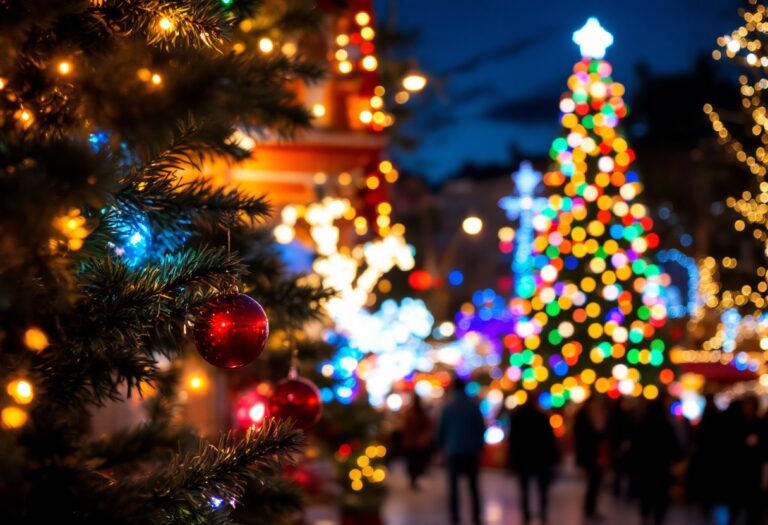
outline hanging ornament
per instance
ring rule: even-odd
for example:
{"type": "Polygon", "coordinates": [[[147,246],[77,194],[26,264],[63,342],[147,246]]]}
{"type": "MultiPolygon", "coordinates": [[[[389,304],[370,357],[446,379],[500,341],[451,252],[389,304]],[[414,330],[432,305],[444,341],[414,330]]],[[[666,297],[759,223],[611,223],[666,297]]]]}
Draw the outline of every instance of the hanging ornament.
{"type": "Polygon", "coordinates": [[[240,368],[250,363],[260,355],[265,347],[269,333],[269,324],[266,314],[258,302],[246,295],[238,293],[227,293],[214,298],[205,305],[195,323],[194,329],[196,345],[199,352],[206,361],[219,368],[240,368]]]}
{"type": "Polygon", "coordinates": [[[269,399],[260,393],[258,387],[244,391],[238,398],[235,404],[235,418],[238,427],[244,429],[254,426],[257,430],[262,427],[264,421],[269,417],[269,399]]]}
{"type": "Polygon", "coordinates": [[[279,420],[293,419],[296,427],[305,431],[313,427],[320,418],[322,410],[322,403],[319,390],[313,383],[292,373],[289,378],[277,383],[272,394],[269,407],[271,416],[279,420]]]}

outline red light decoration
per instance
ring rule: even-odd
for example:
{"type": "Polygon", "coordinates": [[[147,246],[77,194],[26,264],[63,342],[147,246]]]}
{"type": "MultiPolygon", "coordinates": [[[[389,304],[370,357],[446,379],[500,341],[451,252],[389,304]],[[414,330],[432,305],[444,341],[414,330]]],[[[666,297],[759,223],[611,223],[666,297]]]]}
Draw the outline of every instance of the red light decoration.
{"type": "Polygon", "coordinates": [[[419,291],[423,291],[427,290],[432,286],[433,282],[432,276],[428,272],[424,270],[415,270],[409,275],[408,280],[409,286],[415,290],[419,291]]]}
{"type": "Polygon", "coordinates": [[[265,396],[261,395],[256,388],[245,391],[239,396],[235,404],[235,417],[236,423],[239,428],[244,429],[254,426],[258,430],[263,424],[264,420],[268,418],[270,414],[269,409],[269,399],[265,396]]]}

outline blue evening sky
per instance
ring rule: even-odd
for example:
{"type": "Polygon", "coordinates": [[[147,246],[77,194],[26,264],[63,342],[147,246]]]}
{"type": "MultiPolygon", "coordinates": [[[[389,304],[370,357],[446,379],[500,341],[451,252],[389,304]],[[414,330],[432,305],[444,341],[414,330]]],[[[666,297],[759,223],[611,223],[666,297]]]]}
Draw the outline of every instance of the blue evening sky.
{"type": "Polygon", "coordinates": [[[736,9],[747,2],[732,0],[376,0],[377,13],[383,23],[394,13],[397,28],[419,31],[419,39],[407,52],[432,79],[429,90],[410,102],[415,113],[403,130],[421,141],[417,150],[398,155],[399,165],[423,174],[432,180],[440,180],[468,162],[483,164],[507,161],[511,147],[533,156],[545,153],[557,131],[558,101],[574,63],[580,58],[577,46],[571,42],[572,33],[583,25],[589,16],[596,16],[604,27],[614,35],[614,43],[605,56],[614,66],[614,79],[628,86],[627,100],[631,103],[636,64],[643,61],[656,73],[681,73],[691,68],[698,54],[712,52],[717,37],[738,27],[741,20],[736,9]]]}

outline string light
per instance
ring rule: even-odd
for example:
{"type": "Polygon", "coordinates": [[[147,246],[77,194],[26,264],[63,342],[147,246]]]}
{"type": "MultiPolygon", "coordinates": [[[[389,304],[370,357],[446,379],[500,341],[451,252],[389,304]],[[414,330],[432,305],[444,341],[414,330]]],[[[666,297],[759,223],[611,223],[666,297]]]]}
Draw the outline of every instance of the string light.
{"type": "Polygon", "coordinates": [[[172,21],[167,17],[162,17],[159,22],[158,24],[161,30],[168,32],[172,31],[175,27],[172,21]]]}
{"type": "Polygon", "coordinates": [[[7,392],[14,400],[17,404],[29,404],[34,397],[33,387],[26,379],[18,379],[10,382],[7,386],[7,392]]]}
{"type": "MultiPolygon", "coordinates": [[[[766,154],[768,143],[768,109],[763,98],[768,85],[765,73],[768,63],[763,43],[768,21],[766,6],[756,0],[749,0],[752,8],[739,11],[745,23],[734,31],[717,39],[718,49],[712,53],[716,61],[724,57],[748,70],[748,74],[741,75],[739,79],[742,107],[751,120],[751,137],[741,140],[731,132],[731,124],[727,123],[711,104],[705,104],[703,110],[709,119],[720,144],[755,176],[757,189],[727,198],[726,205],[741,217],[734,222],[734,229],[740,232],[751,228],[753,237],[762,244],[764,252],[768,253],[768,181],[764,180],[768,166],[766,154]]],[[[717,281],[717,263],[712,257],[704,259],[700,268],[702,287],[707,307],[720,309],[721,313],[716,333],[702,344],[703,350],[734,352],[742,357],[730,362],[736,368],[761,366],[758,361],[765,362],[765,355],[761,354],[758,360],[753,360],[737,350],[744,341],[758,336],[762,338],[766,330],[766,315],[762,312],[768,304],[768,283],[765,266],[756,268],[758,281],[754,288],[749,284],[735,290],[723,290],[717,281]],[[739,311],[749,307],[754,310],[751,314],[743,315],[739,311]]],[[[724,257],[719,265],[726,269],[735,269],[738,262],[734,257],[724,257]]],[[[705,317],[701,313],[695,321],[703,322],[705,317]]]]}
{"type": "Polygon", "coordinates": [[[66,243],[69,250],[78,250],[82,247],[84,240],[88,235],[89,231],[86,227],[86,219],[77,208],[71,208],[67,214],[58,217],[54,219],[54,227],[66,237],[66,243]]]}
{"type": "Polygon", "coordinates": [[[24,129],[29,128],[33,124],[34,120],[34,115],[30,110],[26,109],[20,109],[16,111],[15,116],[17,120],[24,129]]]}
{"type": "Polygon", "coordinates": [[[20,408],[11,406],[4,408],[0,414],[0,419],[5,428],[14,429],[22,427],[27,422],[28,416],[26,412],[20,408]]]}
{"type": "Polygon", "coordinates": [[[151,75],[151,83],[157,86],[161,84],[163,80],[161,75],[157,73],[155,73],[151,75]]]}
{"type": "Polygon", "coordinates": [[[365,27],[361,29],[360,34],[363,39],[369,41],[374,39],[375,35],[375,31],[370,27],[365,27]]]}
{"type": "Polygon", "coordinates": [[[469,235],[473,236],[478,234],[482,231],[483,225],[483,220],[476,216],[469,216],[464,219],[462,223],[462,227],[463,231],[469,235]]]}
{"type": "Polygon", "coordinates": [[[515,293],[517,297],[530,298],[535,288],[535,281],[533,275],[533,260],[531,256],[533,245],[533,219],[545,208],[548,199],[535,196],[542,179],[541,173],[534,171],[530,162],[523,161],[519,170],[512,175],[515,186],[516,194],[502,198],[499,202],[499,206],[504,209],[509,220],[519,220],[517,234],[510,228],[506,228],[503,239],[501,229],[498,236],[503,243],[510,243],[515,235],[517,240],[515,241],[512,268],[515,280],[515,293]]]}
{"type": "Polygon", "coordinates": [[[325,116],[327,111],[325,105],[324,105],[320,103],[317,103],[312,106],[312,112],[313,116],[317,118],[321,118],[325,116]]]}
{"type": "Polygon", "coordinates": [[[414,72],[406,75],[402,81],[402,86],[407,92],[402,94],[401,99],[398,103],[405,103],[408,99],[408,92],[418,92],[423,90],[426,86],[427,80],[425,76],[419,73],[414,72]]]}
{"type": "Polygon", "coordinates": [[[367,485],[376,485],[384,482],[387,476],[384,459],[386,456],[387,451],[385,447],[375,444],[367,446],[363,452],[356,456],[352,454],[352,447],[347,444],[340,446],[336,454],[337,461],[348,469],[347,478],[349,482],[349,486],[353,492],[360,492],[364,490],[367,485]]]}
{"type": "Polygon", "coordinates": [[[264,37],[259,40],[258,45],[261,52],[265,54],[271,53],[274,49],[274,42],[270,38],[264,37]]]}
{"type": "Polygon", "coordinates": [[[201,393],[207,391],[209,384],[208,378],[205,373],[199,372],[194,372],[188,376],[186,383],[189,390],[197,393],[201,393]]]}
{"type": "Polygon", "coordinates": [[[363,58],[361,62],[363,68],[368,71],[372,71],[376,70],[378,66],[378,62],[376,57],[370,55],[363,58]]]}
{"type": "Polygon", "coordinates": [[[60,61],[57,67],[58,72],[63,75],[68,75],[72,70],[72,64],[68,61],[60,61]]]}
{"type": "Polygon", "coordinates": [[[46,349],[49,345],[49,341],[45,332],[39,328],[35,327],[29,327],[24,334],[24,345],[30,350],[36,352],[40,352],[46,349]]]}

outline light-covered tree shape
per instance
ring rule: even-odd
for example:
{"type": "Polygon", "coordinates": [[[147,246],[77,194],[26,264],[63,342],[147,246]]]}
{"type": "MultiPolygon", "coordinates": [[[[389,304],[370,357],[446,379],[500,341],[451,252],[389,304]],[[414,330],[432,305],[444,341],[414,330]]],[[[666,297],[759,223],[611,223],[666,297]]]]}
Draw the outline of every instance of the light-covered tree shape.
{"type": "Polygon", "coordinates": [[[659,394],[659,372],[665,361],[666,344],[659,332],[667,318],[663,287],[668,278],[653,261],[650,252],[659,244],[647,208],[635,200],[643,189],[638,174],[629,168],[635,154],[616,128],[628,112],[623,100],[624,86],[611,79],[612,66],[601,58],[614,39],[593,19],[573,35],[583,54],[568,80],[569,91],[560,100],[562,135],[554,140],[550,153],[557,166],[543,177],[552,192],[547,205],[534,220],[536,235],[533,246],[537,288],[531,299],[530,322],[517,324],[517,332],[523,340],[523,349],[511,355],[507,377],[518,381],[526,391],[546,387],[539,396],[541,406],[561,407],[569,400],[580,401],[594,391],[616,396],[621,394],[654,398],[659,394]]]}

